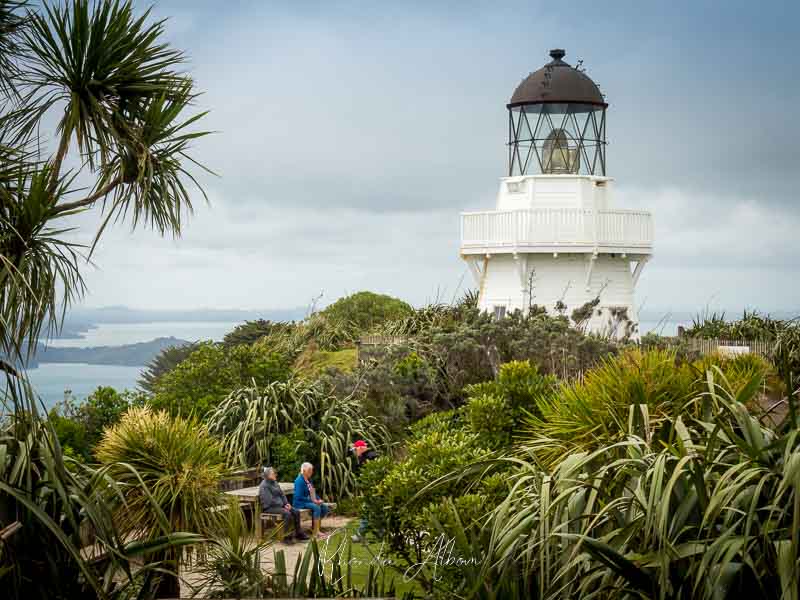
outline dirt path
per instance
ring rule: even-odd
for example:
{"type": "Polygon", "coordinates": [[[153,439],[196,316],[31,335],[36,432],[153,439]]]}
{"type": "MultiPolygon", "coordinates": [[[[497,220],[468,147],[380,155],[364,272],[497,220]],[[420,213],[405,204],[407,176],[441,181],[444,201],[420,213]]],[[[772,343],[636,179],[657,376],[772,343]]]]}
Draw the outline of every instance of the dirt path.
{"type": "MultiPolygon", "coordinates": [[[[291,544],[275,542],[261,553],[261,567],[263,571],[270,573],[274,570],[274,556],[276,551],[283,551],[285,557],[287,576],[290,581],[294,571],[295,565],[300,555],[305,554],[310,542],[295,542],[291,544]]],[[[182,571],[181,598],[191,597],[193,590],[193,586],[199,582],[199,576],[192,568],[187,566],[182,571]]],[[[323,520],[322,532],[331,533],[339,529],[345,528],[353,519],[352,517],[334,516],[323,520]]],[[[304,529],[308,532],[310,522],[304,522],[304,529]]]]}
{"type": "MultiPolygon", "coordinates": [[[[275,552],[282,550],[285,556],[287,573],[291,576],[294,571],[295,564],[301,553],[304,554],[309,545],[309,542],[295,542],[291,544],[279,543],[275,543],[262,554],[261,561],[262,569],[270,573],[274,566],[274,556],[275,552]]],[[[339,529],[345,528],[353,519],[352,517],[334,516],[333,517],[324,519],[322,531],[326,533],[331,533],[339,529]]]]}

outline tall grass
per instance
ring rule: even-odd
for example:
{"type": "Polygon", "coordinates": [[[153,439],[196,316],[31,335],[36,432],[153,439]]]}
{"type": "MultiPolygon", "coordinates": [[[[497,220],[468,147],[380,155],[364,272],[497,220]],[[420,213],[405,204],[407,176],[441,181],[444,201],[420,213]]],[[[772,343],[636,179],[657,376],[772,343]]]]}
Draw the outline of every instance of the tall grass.
{"type": "MultiPolygon", "coordinates": [[[[756,376],[763,384],[759,392],[766,390],[768,374],[774,376],[774,372],[768,363],[757,357],[748,355],[730,359],[720,356],[706,356],[692,364],[679,361],[674,352],[667,350],[642,351],[634,349],[603,359],[599,365],[587,372],[582,382],[564,382],[554,392],[540,396],[536,403],[537,413],[530,415],[518,437],[524,452],[533,454],[544,467],[552,467],[568,452],[590,452],[602,446],[625,440],[634,426],[645,439],[648,426],[689,409],[688,399],[703,391],[703,374],[713,367],[721,367],[728,390],[735,394],[756,376]]],[[[757,404],[758,396],[751,400],[757,404]]]]}
{"type": "Polygon", "coordinates": [[[393,577],[387,584],[386,577],[388,569],[379,563],[369,565],[365,582],[357,582],[354,576],[352,544],[346,536],[337,548],[325,548],[321,551],[317,542],[313,540],[306,550],[297,557],[293,572],[289,572],[283,551],[276,551],[274,562],[275,568],[269,579],[269,597],[284,598],[370,598],[384,597],[402,600],[412,600],[415,596],[413,592],[407,591],[400,596],[396,595],[393,577]]]}
{"type": "Polygon", "coordinates": [[[364,413],[359,403],[353,398],[341,398],[328,394],[316,385],[300,380],[291,380],[287,382],[276,382],[262,388],[245,388],[232,393],[208,416],[209,430],[222,439],[222,445],[230,465],[245,468],[271,461],[273,447],[279,436],[300,428],[315,454],[306,459],[317,463],[320,492],[340,499],[354,492],[356,482],[352,458],[348,453],[350,445],[355,439],[364,438],[374,449],[387,450],[391,442],[387,429],[375,418],[364,413]]]}
{"type": "Polygon", "coordinates": [[[214,598],[261,598],[267,589],[268,578],[261,566],[261,556],[273,541],[269,538],[260,540],[253,539],[236,500],[232,500],[225,514],[226,518],[222,531],[209,539],[200,558],[195,566],[195,573],[198,577],[193,584],[193,597],[214,598]]]}
{"type": "Polygon", "coordinates": [[[735,395],[718,367],[707,372],[705,390],[688,399],[683,408],[657,419],[632,419],[622,438],[615,437],[591,451],[573,451],[543,470],[534,450],[506,460],[517,467],[510,494],[491,516],[478,539],[458,539],[460,551],[482,549],[486,556],[479,569],[466,572],[460,596],[476,598],[677,598],[719,599],[747,597],[797,599],[800,555],[800,432],[790,427],[779,432],[764,426],[750,409],[763,384],[763,374],[755,374],[735,395]]]}
{"type": "MultiPolygon", "coordinates": [[[[52,424],[40,415],[34,393],[26,379],[6,374],[5,394],[1,404],[4,414],[0,427],[0,520],[3,524],[18,523],[20,527],[0,544],[0,587],[3,597],[16,598],[118,598],[139,594],[143,598],[156,589],[158,580],[168,567],[154,557],[166,547],[178,548],[199,542],[199,537],[165,527],[147,540],[129,538],[121,534],[113,511],[107,501],[110,494],[123,496],[128,490],[105,472],[73,460],[64,455],[52,424]]],[[[157,503],[149,502],[146,509],[153,519],[166,523],[168,519],[157,503]]]]}

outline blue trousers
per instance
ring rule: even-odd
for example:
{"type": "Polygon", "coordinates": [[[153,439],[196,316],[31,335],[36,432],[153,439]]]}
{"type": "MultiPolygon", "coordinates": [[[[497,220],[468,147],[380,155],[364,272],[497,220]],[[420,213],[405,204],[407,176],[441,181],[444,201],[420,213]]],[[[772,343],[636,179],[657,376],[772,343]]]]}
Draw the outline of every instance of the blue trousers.
{"type": "Polygon", "coordinates": [[[312,519],[316,521],[324,517],[329,513],[329,509],[328,505],[324,503],[318,504],[311,502],[298,502],[297,504],[293,504],[293,508],[298,509],[307,509],[311,510],[312,515],[312,519]]]}

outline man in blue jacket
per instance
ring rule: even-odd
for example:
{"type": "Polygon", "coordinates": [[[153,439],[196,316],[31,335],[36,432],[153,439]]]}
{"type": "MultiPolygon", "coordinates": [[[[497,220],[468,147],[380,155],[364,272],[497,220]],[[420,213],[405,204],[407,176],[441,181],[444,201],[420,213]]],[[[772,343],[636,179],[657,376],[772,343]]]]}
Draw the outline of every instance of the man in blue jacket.
{"type": "Polygon", "coordinates": [[[324,539],[328,536],[319,532],[321,519],[330,512],[330,507],[319,498],[311,481],[314,469],[311,463],[306,462],[301,465],[301,470],[294,483],[294,491],[292,503],[293,508],[298,509],[307,509],[311,510],[312,516],[312,536],[316,538],[324,539]]]}

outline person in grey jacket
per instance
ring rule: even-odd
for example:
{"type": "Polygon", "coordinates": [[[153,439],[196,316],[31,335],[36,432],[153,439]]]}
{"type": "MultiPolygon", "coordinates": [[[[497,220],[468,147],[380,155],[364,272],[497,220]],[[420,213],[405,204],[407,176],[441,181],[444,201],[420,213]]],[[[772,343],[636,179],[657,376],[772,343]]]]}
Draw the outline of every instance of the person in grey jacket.
{"type": "MultiPolygon", "coordinates": [[[[262,475],[263,479],[259,487],[259,496],[261,511],[265,513],[283,515],[283,533],[287,534],[291,520],[294,524],[294,537],[299,540],[307,540],[309,537],[302,532],[300,521],[300,512],[292,507],[277,480],[277,471],[272,467],[266,467],[263,471],[262,475]]],[[[284,540],[290,540],[292,536],[287,536],[284,540]]]]}

